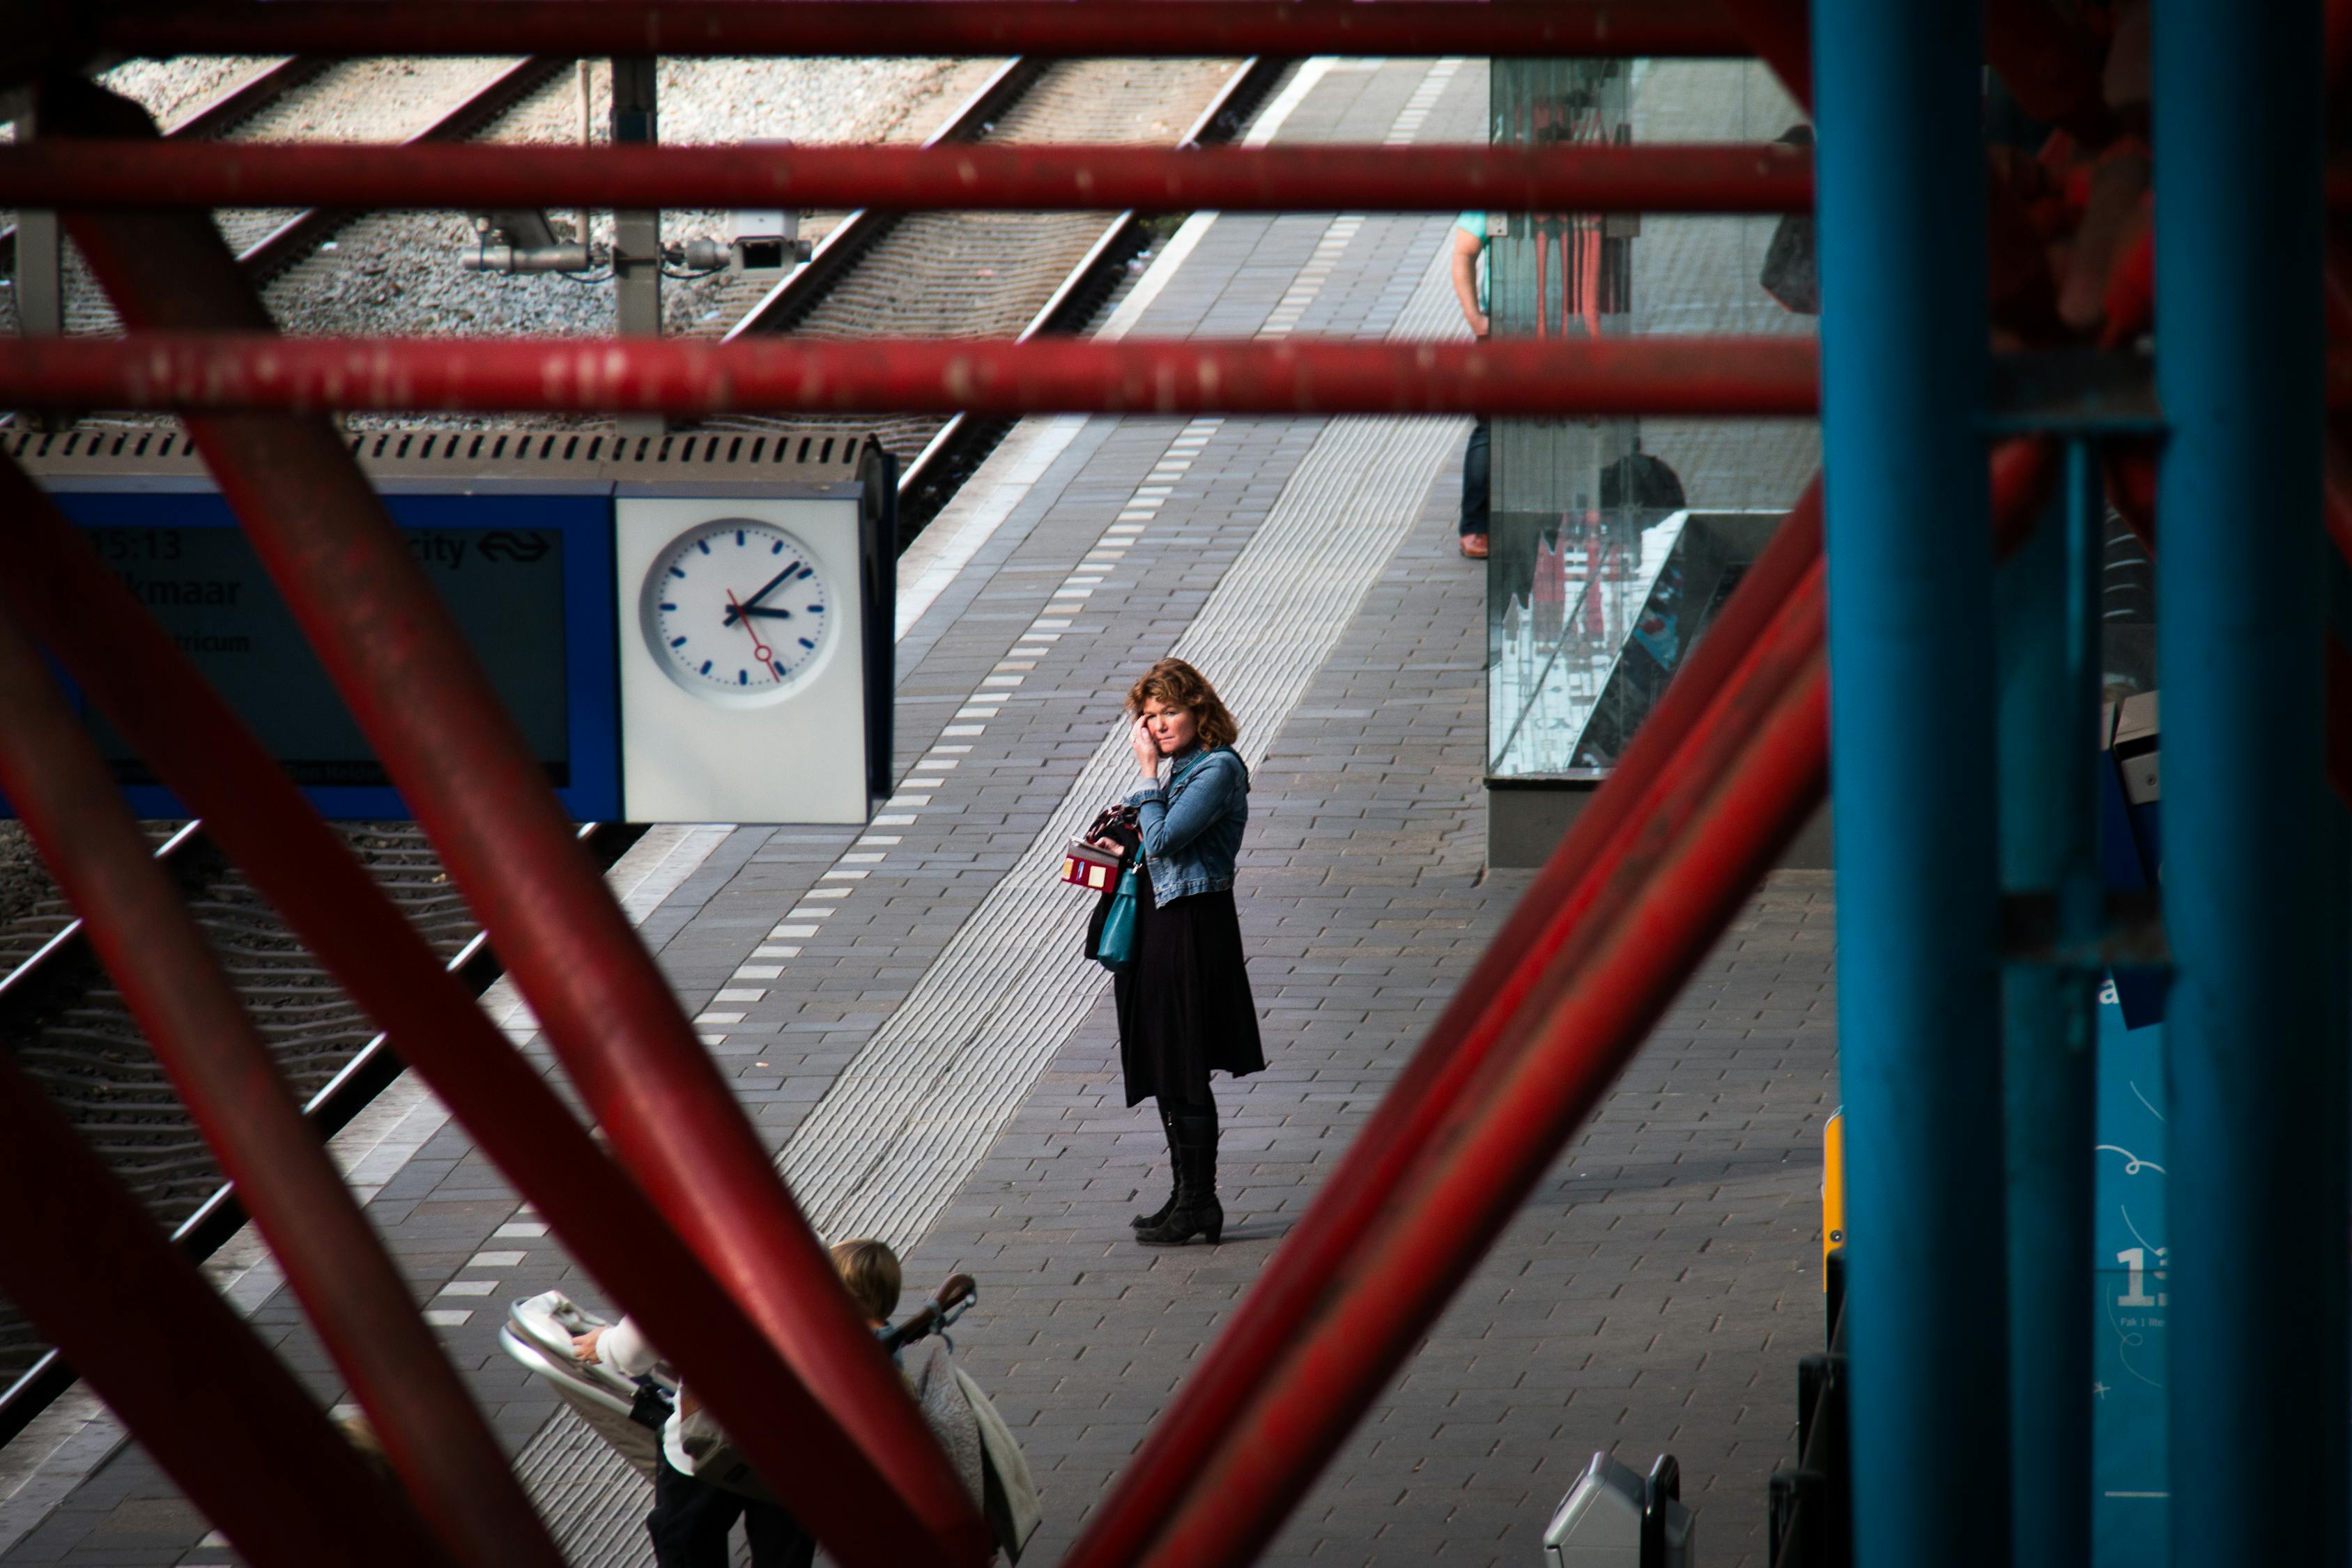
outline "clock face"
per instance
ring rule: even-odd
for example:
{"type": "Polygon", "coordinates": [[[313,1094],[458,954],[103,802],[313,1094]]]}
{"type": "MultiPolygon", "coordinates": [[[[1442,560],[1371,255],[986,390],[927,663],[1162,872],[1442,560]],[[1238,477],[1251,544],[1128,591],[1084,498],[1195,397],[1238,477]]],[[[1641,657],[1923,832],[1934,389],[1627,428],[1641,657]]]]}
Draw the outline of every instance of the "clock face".
{"type": "Polygon", "coordinates": [[[815,666],[828,647],[835,597],[815,556],[799,538],[773,523],[725,518],[698,525],[677,538],[656,557],[641,594],[641,619],[649,650],[670,679],[689,693],[726,706],[755,706],[787,696],[815,666]]]}

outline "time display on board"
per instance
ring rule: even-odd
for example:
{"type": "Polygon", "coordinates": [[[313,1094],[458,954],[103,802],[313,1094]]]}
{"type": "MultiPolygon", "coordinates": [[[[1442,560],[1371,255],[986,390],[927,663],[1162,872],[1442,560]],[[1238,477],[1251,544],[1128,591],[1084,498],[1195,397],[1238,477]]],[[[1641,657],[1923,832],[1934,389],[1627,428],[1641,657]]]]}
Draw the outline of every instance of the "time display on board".
{"type": "Polygon", "coordinates": [[[818,559],[802,540],[774,523],[723,518],[688,529],[657,554],[641,595],[641,618],[650,651],[670,679],[691,694],[727,705],[757,705],[786,696],[814,668],[827,647],[833,594],[818,559]]]}

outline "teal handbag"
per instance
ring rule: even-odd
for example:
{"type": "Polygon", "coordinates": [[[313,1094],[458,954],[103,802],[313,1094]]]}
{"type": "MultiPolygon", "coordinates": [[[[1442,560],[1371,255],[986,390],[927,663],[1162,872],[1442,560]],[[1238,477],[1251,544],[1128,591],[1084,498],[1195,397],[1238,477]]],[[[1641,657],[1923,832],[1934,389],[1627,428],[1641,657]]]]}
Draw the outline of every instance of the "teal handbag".
{"type": "Polygon", "coordinates": [[[1094,957],[1115,974],[1131,968],[1136,961],[1139,892],[1137,869],[1131,865],[1122,872],[1105,918],[1094,957]]]}
{"type": "MultiPolygon", "coordinates": [[[[1139,844],[1133,862],[1121,874],[1105,917],[1094,957],[1115,974],[1131,969],[1137,961],[1138,884],[1136,866],[1143,860],[1143,851],[1139,844]]],[[[1205,750],[1196,753],[1172,773],[1168,784],[1172,787],[1210,754],[1205,750]]]]}

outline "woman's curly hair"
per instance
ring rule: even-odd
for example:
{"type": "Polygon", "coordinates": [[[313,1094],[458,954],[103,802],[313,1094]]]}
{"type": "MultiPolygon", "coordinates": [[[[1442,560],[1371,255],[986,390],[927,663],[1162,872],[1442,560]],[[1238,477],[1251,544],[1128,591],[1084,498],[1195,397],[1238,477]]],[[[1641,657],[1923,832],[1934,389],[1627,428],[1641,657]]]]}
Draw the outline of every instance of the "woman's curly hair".
{"type": "Polygon", "coordinates": [[[1127,712],[1139,717],[1148,702],[1156,700],[1165,705],[1185,709],[1192,714],[1197,727],[1197,742],[1203,748],[1230,747],[1238,741],[1238,724],[1206,679],[1187,661],[1171,658],[1158,661],[1131,687],[1125,703],[1127,712]]]}

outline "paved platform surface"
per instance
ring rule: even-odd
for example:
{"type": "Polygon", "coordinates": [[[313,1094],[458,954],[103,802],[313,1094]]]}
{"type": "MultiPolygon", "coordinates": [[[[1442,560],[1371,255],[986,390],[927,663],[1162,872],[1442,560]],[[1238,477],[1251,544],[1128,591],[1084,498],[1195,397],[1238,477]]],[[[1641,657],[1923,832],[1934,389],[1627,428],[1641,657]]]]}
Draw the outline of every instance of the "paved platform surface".
{"type": "MultiPolygon", "coordinates": [[[[967,1268],[983,1288],[957,1347],[1022,1436],[1049,1520],[1027,1563],[1053,1563],[1500,922],[1522,882],[1483,868],[1483,583],[1452,545],[1462,425],[1134,419],[1025,422],[901,573],[922,589],[900,642],[901,789],[866,831],[707,827],[650,837],[616,874],[642,929],[812,1215],[829,1236],[878,1232],[908,1250],[912,1286],[967,1268]],[[1076,953],[1077,897],[1045,884],[1046,851],[1118,774],[1118,697],[1145,663],[1178,647],[1234,700],[1255,774],[1238,893],[1270,1068],[1218,1091],[1224,1111],[1224,1245],[1152,1252],[1129,1241],[1126,1216],[1168,1180],[1154,1117],[1123,1105],[1107,988],[1076,953]],[[860,1164],[845,1127],[890,1154],[860,1164]]],[[[1820,1126],[1836,1102],[1830,882],[1794,872],[1770,882],[1276,1542],[1272,1562],[1537,1563],[1544,1518],[1594,1450],[1681,1458],[1706,1564],[1763,1563],[1764,1479],[1793,1448],[1795,1363],[1820,1337],[1817,1213],[1820,1126]]],[[[552,1286],[600,1297],[436,1104],[407,1081],[338,1148],[407,1275],[576,1563],[643,1563],[646,1489],[605,1461],[491,1343],[504,1302],[552,1286]]],[[[1194,223],[1134,312],[1145,333],[1425,335],[1444,326],[1444,219],[1225,216],[1194,223]]],[[[83,1404],[21,1441],[0,1471],[0,1562],[92,1564],[224,1563],[232,1555],[146,1458],[83,1404]]],[[[1268,109],[1282,139],[1475,141],[1484,128],[1484,70],[1465,62],[1372,61],[1315,67],[1268,109]]],[[[342,1396],[319,1346],[251,1244],[225,1262],[257,1326],[328,1400],[342,1396]]],[[[546,1064],[526,1009],[495,993],[509,1033],[546,1064]]]]}

